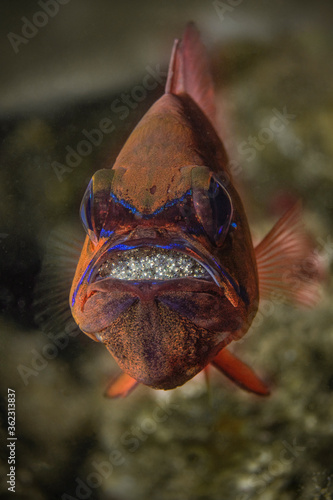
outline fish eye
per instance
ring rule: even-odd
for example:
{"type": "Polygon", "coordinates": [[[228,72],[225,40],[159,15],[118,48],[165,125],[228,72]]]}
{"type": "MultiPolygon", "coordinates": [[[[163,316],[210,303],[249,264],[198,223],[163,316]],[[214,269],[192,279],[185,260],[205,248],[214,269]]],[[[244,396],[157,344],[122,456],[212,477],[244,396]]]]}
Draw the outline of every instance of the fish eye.
{"type": "Polygon", "coordinates": [[[112,170],[104,169],[103,170],[97,171],[90,181],[83,197],[80,208],[80,217],[85,230],[90,239],[96,244],[100,235],[107,212],[112,180],[114,174],[112,170]]]}
{"type": "Polygon", "coordinates": [[[220,246],[223,242],[230,226],[233,211],[231,198],[223,184],[205,167],[198,167],[198,172],[196,168],[193,169],[192,179],[194,179],[193,186],[193,202],[197,216],[204,230],[210,239],[216,246],[220,246]]]}
{"type": "Polygon", "coordinates": [[[82,223],[86,232],[91,240],[95,243],[97,242],[97,236],[94,232],[94,228],[92,220],[93,194],[93,180],[91,179],[86,190],[81,203],[80,210],[80,215],[82,223]]]}

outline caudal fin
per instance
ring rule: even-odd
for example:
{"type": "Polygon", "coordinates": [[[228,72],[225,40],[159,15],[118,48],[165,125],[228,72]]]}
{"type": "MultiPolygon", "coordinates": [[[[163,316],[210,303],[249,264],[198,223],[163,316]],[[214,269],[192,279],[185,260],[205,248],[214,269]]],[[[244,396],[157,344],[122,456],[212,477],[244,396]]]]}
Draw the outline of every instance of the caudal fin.
{"type": "Polygon", "coordinates": [[[165,92],[177,95],[184,93],[190,95],[215,126],[216,120],[215,97],[212,77],[211,76],[207,54],[204,46],[201,41],[199,32],[193,22],[187,25],[182,41],[176,39],[174,45],[169,66],[168,74],[165,92]]]}

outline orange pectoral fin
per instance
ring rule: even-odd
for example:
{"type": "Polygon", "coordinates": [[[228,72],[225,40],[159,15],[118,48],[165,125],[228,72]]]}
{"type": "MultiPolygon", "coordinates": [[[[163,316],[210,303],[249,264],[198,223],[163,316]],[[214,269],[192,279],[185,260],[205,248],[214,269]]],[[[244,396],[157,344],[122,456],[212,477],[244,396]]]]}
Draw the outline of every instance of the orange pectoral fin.
{"type": "Polygon", "coordinates": [[[132,377],[125,373],[121,373],[121,374],[111,381],[105,392],[105,396],[111,398],[126,397],[139,383],[132,377]]]}
{"type": "Polygon", "coordinates": [[[244,389],[259,395],[269,395],[270,392],[268,388],[257,376],[249,366],[244,363],[224,347],[214,359],[211,363],[214,366],[238,385],[244,389]]]}

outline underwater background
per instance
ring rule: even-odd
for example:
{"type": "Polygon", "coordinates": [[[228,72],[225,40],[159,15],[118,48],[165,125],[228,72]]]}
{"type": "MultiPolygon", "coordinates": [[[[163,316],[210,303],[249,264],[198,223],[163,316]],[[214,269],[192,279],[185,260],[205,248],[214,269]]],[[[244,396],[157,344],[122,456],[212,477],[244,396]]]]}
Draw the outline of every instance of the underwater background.
{"type": "Polygon", "coordinates": [[[119,371],[106,349],[76,330],[66,311],[59,312],[68,295],[71,277],[63,258],[84,237],[79,218],[80,202],[90,178],[97,169],[112,164],[131,130],[162,92],[173,39],[181,36],[188,20],[196,22],[210,55],[223,137],[234,164],[235,180],[246,208],[254,241],[259,241],[293,200],[303,199],[305,223],[313,235],[321,260],[330,270],[333,253],[333,30],[333,4],[329,2],[217,0],[149,1],[78,0],[2,1],[0,8],[0,310],[0,387],[1,401],[0,498],[34,499],[159,500],[324,500],[333,498],[333,325],[332,288],[329,273],[317,308],[302,310],[265,300],[249,332],[234,350],[270,384],[272,394],[265,399],[244,392],[212,369],[209,389],[202,374],[175,391],[156,391],[140,385],[127,399],[107,400],[103,395],[109,379],[119,371]],[[9,458],[7,405],[8,387],[16,392],[15,493],[8,491],[9,458]],[[81,141],[106,118],[115,126],[86,150],[79,149],[81,141]],[[279,112],[284,118],[280,132],[270,130],[271,119],[279,112]],[[40,284],[50,270],[49,295],[40,284]],[[148,73],[157,85],[144,86],[148,73]]]}

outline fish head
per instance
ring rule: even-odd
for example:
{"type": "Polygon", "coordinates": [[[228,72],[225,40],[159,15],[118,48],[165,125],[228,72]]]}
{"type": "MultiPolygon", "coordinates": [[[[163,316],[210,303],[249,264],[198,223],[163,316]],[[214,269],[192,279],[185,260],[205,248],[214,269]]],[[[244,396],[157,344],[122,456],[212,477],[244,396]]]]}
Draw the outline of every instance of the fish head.
{"type": "Polygon", "coordinates": [[[104,343],[123,371],[143,384],[160,389],[170,389],[183,384],[203,369],[221,349],[248,329],[256,311],[257,281],[252,245],[243,208],[236,192],[230,182],[203,165],[186,165],[179,168],[168,184],[168,199],[159,205],[153,186],[147,190],[149,194],[144,206],[135,202],[129,195],[130,190],[126,180],[126,168],[104,169],[96,172],[89,184],[81,204],[81,218],[87,234],[72,286],[70,300],[73,317],[83,332],[91,337],[104,343]]]}

